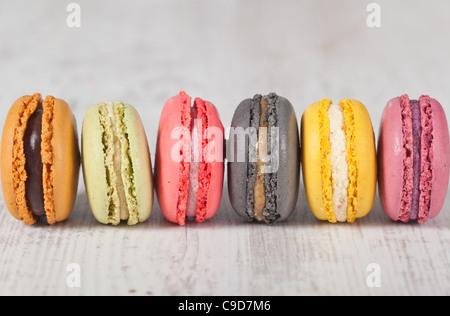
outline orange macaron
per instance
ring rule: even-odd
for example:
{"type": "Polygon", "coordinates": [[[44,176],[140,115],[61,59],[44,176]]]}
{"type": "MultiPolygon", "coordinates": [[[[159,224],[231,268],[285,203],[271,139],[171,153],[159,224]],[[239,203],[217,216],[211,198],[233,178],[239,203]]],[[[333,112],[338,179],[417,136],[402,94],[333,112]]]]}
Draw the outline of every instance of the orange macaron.
{"type": "Polygon", "coordinates": [[[28,225],[33,225],[41,218],[45,218],[48,224],[52,225],[68,218],[74,206],[77,191],[80,165],[80,153],[78,141],[76,121],[69,106],[65,101],[48,96],[43,100],[40,94],[36,94],[19,98],[12,106],[7,116],[4,126],[1,144],[1,179],[4,199],[7,207],[12,216],[28,225]]]}

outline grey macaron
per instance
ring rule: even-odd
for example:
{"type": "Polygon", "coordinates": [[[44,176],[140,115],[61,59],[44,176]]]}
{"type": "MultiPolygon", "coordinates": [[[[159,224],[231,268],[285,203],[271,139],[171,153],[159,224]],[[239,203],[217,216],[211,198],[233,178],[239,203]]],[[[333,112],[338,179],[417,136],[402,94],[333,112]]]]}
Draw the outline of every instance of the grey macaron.
{"type": "Polygon", "coordinates": [[[252,99],[247,99],[240,103],[234,114],[231,125],[227,149],[228,171],[228,187],[230,200],[233,207],[238,214],[252,221],[271,223],[284,220],[291,215],[295,208],[299,192],[300,158],[299,129],[294,109],[288,100],[273,93],[266,96],[257,95],[252,99]]]}

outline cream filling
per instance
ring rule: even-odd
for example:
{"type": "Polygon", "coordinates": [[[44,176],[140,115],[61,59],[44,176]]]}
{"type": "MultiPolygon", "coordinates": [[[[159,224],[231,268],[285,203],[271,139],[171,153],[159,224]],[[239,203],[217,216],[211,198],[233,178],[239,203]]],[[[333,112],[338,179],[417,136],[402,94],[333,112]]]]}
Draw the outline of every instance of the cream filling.
{"type": "Polygon", "coordinates": [[[121,147],[121,145],[117,133],[117,128],[114,110],[114,103],[106,103],[106,108],[108,112],[108,116],[110,119],[113,133],[114,155],[113,154],[114,171],[117,176],[116,179],[116,190],[119,197],[119,201],[120,217],[121,220],[127,220],[129,217],[126,194],[125,193],[125,189],[121,175],[122,173],[121,147]]]}
{"type": "Polygon", "coordinates": [[[333,191],[333,206],[336,218],[340,222],[346,222],[347,218],[348,192],[349,181],[346,143],[345,124],[343,112],[342,108],[338,105],[333,104],[329,106],[328,114],[330,125],[330,135],[331,153],[330,157],[331,163],[332,185],[333,191]]]}
{"type": "Polygon", "coordinates": [[[193,107],[191,110],[191,117],[193,118],[191,124],[191,154],[189,172],[189,178],[188,195],[186,211],[186,217],[196,217],[197,209],[197,193],[199,186],[198,182],[199,164],[201,160],[201,139],[199,139],[199,134],[197,125],[198,121],[201,125],[201,120],[195,119],[197,116],[197,110],[193,107]]]}

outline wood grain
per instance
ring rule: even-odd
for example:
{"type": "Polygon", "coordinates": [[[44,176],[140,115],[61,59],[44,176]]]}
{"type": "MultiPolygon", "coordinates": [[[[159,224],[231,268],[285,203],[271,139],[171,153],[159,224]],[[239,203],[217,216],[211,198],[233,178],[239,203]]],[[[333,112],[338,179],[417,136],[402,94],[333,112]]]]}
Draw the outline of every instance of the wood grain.
{"type": "MultiPolygon", "coordinates": [[[[308,105],[323,98],[360,100],[368,107],[377,134],[383,106],[391,98],[406,92],[415,97],[427,93],[439,100],[450,114],[450,66],[447,61],[450,50],[447,13],[450,9],[449,1],[378,1],[382,9],[382,28],[374,29],[366,27],[367,3],[355,0],[336,1],[326,0],[278,1],[134,0],[132,5],[117,1],[80,1],[82,28],[72,29],[66,26],[66,2],[54,0],[3,0],[0,4],[0,80],[0,121],[2,125],[12,102],[20,96],[36,92],[54,95],[67,101],[73,109],[80,128],[86,108],[98,102],[120,100],[134,105],[140,113],[148,135],[150,148],[154,152],[159,117],[164,102],[181,90],[213,102],[218,108],[225,126],[230,124],[234,109],[240,101],[257,93],[275,92],[288,98],[294,106],[299,119],[308,105]]],[[[237,216],[230,206],[226,189],[218,215],[203,224],[189,223],[184,227],[173,226],[164,219],[157,203],[148,222],[132,227],[121,225],[117,227],[104,226],[96,222],[90,211],[81,178],[75,209],[68,220],[53,227],[42,225],[28,227],[12,218],[0,201],[0,295],[387,295],[450,295],[450,201],[448,196],[441,215],[423,225],[394,223],[382,212],[378,197],[370,214],[352,224],[334,225],[317,221],[309,210],[302,187],[296,211],[286,222],[268,226],[249,223],[237,216]],[[380,287],[369,287],[367,281],[371,274],[367,269],[374,262],[380,269],[380,287]],[[67,282],[72,277],[71,263],[80,268],[80,287],[70,287],[67,282]]]]}

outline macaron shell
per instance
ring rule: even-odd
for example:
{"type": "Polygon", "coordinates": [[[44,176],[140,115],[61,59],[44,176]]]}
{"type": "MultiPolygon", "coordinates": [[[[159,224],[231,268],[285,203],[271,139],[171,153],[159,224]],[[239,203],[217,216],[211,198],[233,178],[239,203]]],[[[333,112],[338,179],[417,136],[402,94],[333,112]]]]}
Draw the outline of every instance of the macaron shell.
{"type": "Polygon", "coordinates": [[[399,220],[399,215],[401,207],[401,203],[403,180],[403,171],[404,167],[403,160],[403,142],[402,121],[400,102],[400,98],[397,97],[390,100],[387,104],[383,112],[379,131],[378,148],[379,177],[378,182],[380,201],[385,212],[390,218],[396,221],[399,220]]]}
{"type": "MultiPolygon", "coordinates": [[[[243,147],[240,143],[239,137],[230,134],[230,140],[233,136],[235,139],[231,144],[229,139],[228,141],[227,150],[228,163],[227,174],[227,178],[229,197],[233,209],[242,217],[247,217],[246,211],[247,195],[248,154],[248,140],[243,147]]],[[[236,135],[238,132],[238,128],[243,128],[244,132],[250,125],[250,118],[252,102],[252,99],[246,99],[239,104],[234,113],[231,124],[232,129],[236,129],[236,135]]]]}
{"type": "Polygon", "coordinates": [[[205,101],[208,113],[208,128],[216,137],[211,141],[210,138],[209,148],[214,148],[213,155],[207,159],[211,159],[208,167],[211,173],[209,190],[207,196],[207,204],[206,219],[209,219],[214,216],[219,208],[222,196],[223,189],[224,167],[224,129],[218,112],[216,108],[212,103],[205,101]]]}
{"type": "MultiPolygon", "coordinates": [[[[178,157],[172,157],[172,150],[180,146],[178,137],[172,137],[172,133],[178,129],[182,126],[181,115],[181,105],[182,101],[179,94],[169,99],[166,103],[162,111],[159,123],[157,146],[155,156],[155,186],[161,211],[167,220],[173,223],[178,223],[177,216],[180,169],[180,162],[173,159],[178,157]]],[[[186,103],[191,104],[190,99],[186,103]]]]}
{"type": "Polygon", "coordinates": [[[374,133],[369,113],[364,105],[360,102],[356,100],[350,100],[353,106],[353,110],[355,126],[355,143],[357,170],[358,174],[357,179],[357,201],[356,218],[360,218],[366,216],[370,211],[373,205],[376,193],[377,175],[377,162],[375,140],[374,133]]]}
{"type": "Polygon", "coordinates": [[[84,118],[82,130],[82,150],[83,172],[86,192],[91,210],[94,216],[100,223],[109,224],[108,214],[109,204],[108,194],[107,175],[104,166],[104,146],[102,140],[102,129],[100,123],[100,115],[99,111],[100,105],[94,105],[89,108],[86,113],[84,118]]]}
{"type": "Polygon", "coordinates": [[[441,210],[444,203],[447,192],[449,180],[450,160],[450,144],[448,124],[444,110],[440,103],[434,99],[430,99],[432,111],[433,141],[432,149],[433,153],[432,165],[433,175],[430,208],[429,219],[438,215],[441,210]]]}
{"type": "Polygon", "coordinates": [[[20,221],[18,210],[15,199],[13,177],[12,162],[13,154],[14,136],[15,130],[19,116],[19,111],[24,99],[31,96],[25,96],[16,100],[10,109],[7,115],[4,126],[3,131],[1,145],[1,178],[4,201],[11,215],[20,221]]]}
{"type": "Polygon", "coordinates": [[[320,143],[318,140],[320,139],[319,124],[319,112],[320,102],[317,102],[310,105],[305,111],[302,116],[301,125],[301,144],[302,170],[304,185],[308,202],[312,212],[319,220],[327,220],[327,215],[325,211],[322,195],[321,167],[320,143]]]}
{"type": "Polygon", "coordinates": [[[300,165],[300,148],[298,123],[294,109],[291,104],[286,98],[278,96],[277,103],[277,126],[279,129],[279,164],[277,174],[277,213],[281,216],[277,221],[282,221],[288,218],[293,212],[297,204],[299,189],[300,165]]]}
{"type": "Polygon", "coordinates": [[[128,135],[130,155],[133,168],[133,172],[138,210],[139,222],[143,222],[147,220],[151,214],[153,203],[153,180],[151,160],[146,134],[140,117],[135,108],[129,105],[125,105],[124,110],[124,122],[126,126],[128,135]]]}
{"type": "Polygon", "coordinates": [[[80,165],[80,152],[78,142],[77,127],[74,115],[66,102],[59,99],[55,99],[53,114],[53,135],[51,143],[52,144],[53,158],[52,170],[53,174],[53,191],[54,207],[56,214],[56,222],[61,222],[68,218],[74,206],[77,194],[80,165]]]}

